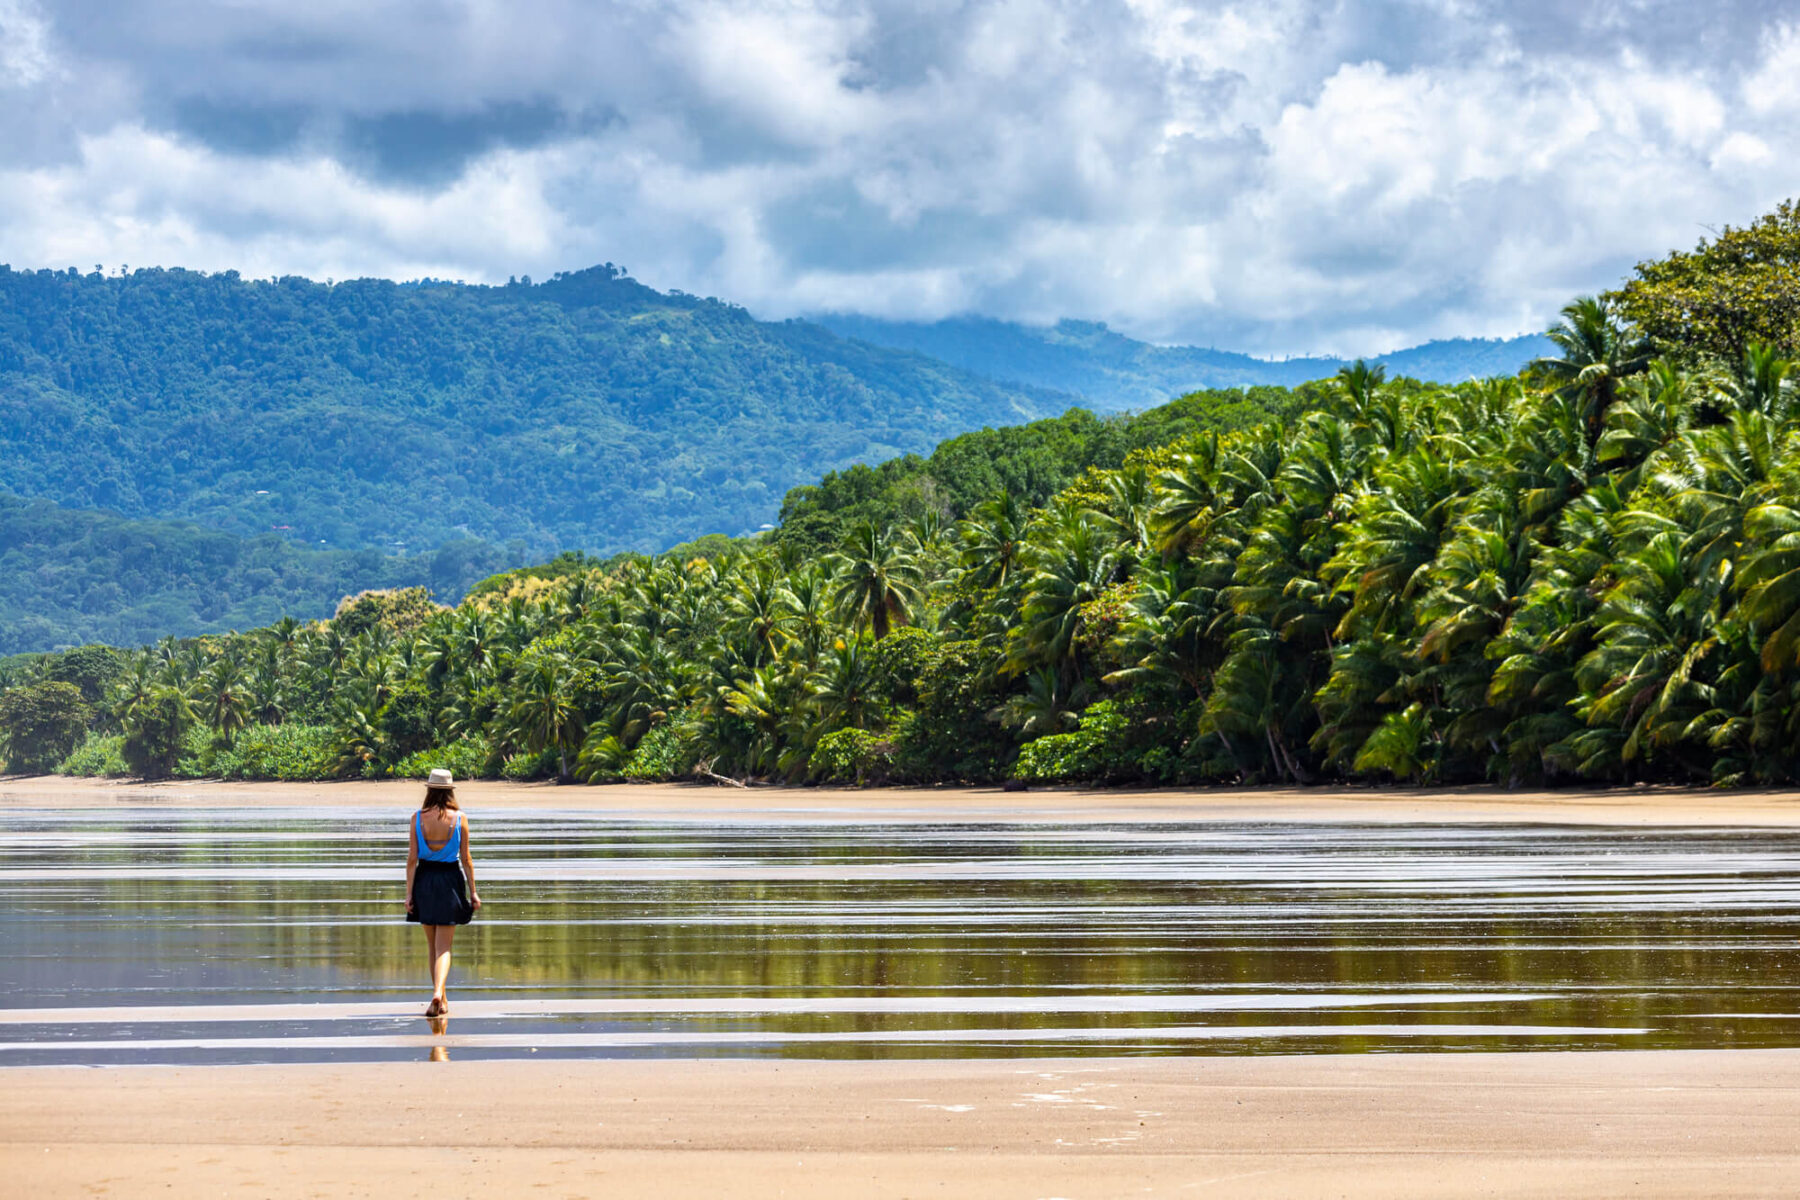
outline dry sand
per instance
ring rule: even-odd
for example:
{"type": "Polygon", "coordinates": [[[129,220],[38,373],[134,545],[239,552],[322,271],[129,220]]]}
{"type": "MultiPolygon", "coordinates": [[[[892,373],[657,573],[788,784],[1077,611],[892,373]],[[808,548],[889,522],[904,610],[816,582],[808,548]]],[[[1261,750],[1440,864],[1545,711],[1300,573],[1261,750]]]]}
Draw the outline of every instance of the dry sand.
{"type": "Polygon", "coordinates": [[[1793,1195],[1800,1179],[1800,1051],[1675,1052],[916,1062],[620,1061],[125,1069],[11,1069],[0,1080],[0,1192],[8,1196],[619,1196],[852,1198],[969,1197],[985,1200],[1146,1196],[1524,1197],[1793,1195]]]}
{"type": "MultiPolygon", "coordinates": [[[[672,819],[752,819],[760,815],[786,820],[902,821],[1143,822],[1202,821],[1507,822],[1620,825],[1800,826],[1800,793],[1790,791],[1727,791],[1663,788],[1514,792],[1496,788],[1422,789],[1302,789],[1126,790],[1039,789],[1009,793],[993,788],[848,789],[644,784],[573,786],[478,781],[458,785],[464,809],[557,809],[672,819]]],[[[412,807],[422,788],[417,782],[249,783],[179,781],[145,784],[48,776],[0,778],[0,808],[147,805],[166,807],[412,807]]]]}

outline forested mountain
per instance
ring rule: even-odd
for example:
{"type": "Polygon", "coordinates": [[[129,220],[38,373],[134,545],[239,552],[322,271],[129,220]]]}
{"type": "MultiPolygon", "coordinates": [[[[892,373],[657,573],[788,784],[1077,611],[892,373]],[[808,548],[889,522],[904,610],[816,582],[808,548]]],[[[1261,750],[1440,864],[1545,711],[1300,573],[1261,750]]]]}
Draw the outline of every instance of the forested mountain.
{"type": "Polygon", "coordinates": [[[401,557],[370,549],[350,550],[310,547],[269,532],[247,538],[178,521],[134,521],[111,514],[72,510],[0,494],[0,656],[95,641],[130,646],[159,639],[264,626],[290,613],[306,620],[329,616],[344,596],[372,588],[423,586],[452,601],[485,576],[523,560],[523,553],[468,539],[449,542],[433,551],[401,557]]]}
{"type": "Polygon", "coordinates": [[[786,489],[838,467],[927,449],[956,432],[1063,411],[1070,398],[994,383],[914,355],[843,340],[814,324],[758,322],[738,307],[644,287],[610,266],[500,287],[359,280],[329,285],[296,278],[263,281],[177,270],[140,270],[122,277],[0,268],[0,492],[136,518],[186,518],[239,536],[273,532],[310,545],[422,549],[465,537],[522,544],[541,556],[562,548],[654,550],[703,533],[748,531],[773,520],[786,489]]]}
{"type": "Polygon", "coordinates": [[[1550,335],[1555,351],[1521,375],[1447,386],[1392,379],[1360,362],[1303,396],[1200,396],[1116,426],[1072,416],[1025,433],[992,432],[894,469],[844,472],[793,494],[772,537],[717,539],[666,556],[562,561],[483,582],[454,610],[415,592],[365,596],[326,621],[122,652],[93,647],[0,666],[0,751],[10,769],[293,777],[457,773],[599,780],[704,776],[853,782],[1021,779],[1156,782],[1800,783],[1800,779],[1800,210],[1795,205],[1638,271],[1616,293],[1573,300],[1550,335]],[[1234,427],[1236,416],[1264,402],[1277,418],[1234,427]],[[1013,456],[1036,462],[1039,475],[1008,474],[1013,456]]]}
{"type": "MultiPolygon", "coordinates": [[[[1144,408],[1198,389],[1293,385],[1329,376],[1349,363],[1325,356],[1266,361],[1238,353],[1188,346],[1164,347],[1136,341],[1097,323],[1066,320],[1048,328],[976,317],[955,318],[933,323],[895,322],[855,315],[825,315],[815,319],[844,337],[924,354],[997,380],[1076,392],[1102,412],[1144,408]]],[[[1449,339],[1366,360],[1395,374],[1444,384],[1517,373],[1528,361],[1553,350],[1543,336],[1529,335],[1507,339],[1449,339]]]]}

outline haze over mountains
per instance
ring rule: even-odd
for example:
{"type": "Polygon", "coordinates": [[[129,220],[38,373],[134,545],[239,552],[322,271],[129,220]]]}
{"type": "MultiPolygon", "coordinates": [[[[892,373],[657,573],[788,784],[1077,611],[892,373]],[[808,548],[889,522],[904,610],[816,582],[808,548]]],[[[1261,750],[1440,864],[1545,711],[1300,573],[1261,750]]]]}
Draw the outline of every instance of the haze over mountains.
{"type": "MultiPolygon", "coordinates": [[[[882,346],[915,351],[1001,382],[1049,387],[1078,394],[1100,412],[1142,409],[1195,389],[1266,385],[1289,386],[1332,375],[1349,361],[1328,356],[1269,360],[1227,351],[1190,346],[1161,346],[1138,341],[1108,329],[1103,323],[1066,320],[1045,328],[979,317],[959,317],[931,323],[897,322],[850,314],[826,314],[815,319],[838,334],[882,346]]],[[[1516,372],[1533,359],[1555,353],[1553,344],[1539,333],[1504,339],[1446,339],[1368,359],[1385,366],[1390,375],[1448,384],[1516,372]]]]}
{"type": "MultiPolygon", "coordinates": [[[[0,495],[20,498],[0,508],[0,654],[95,638],[124,643],[262,623],[281,611],[323,616],[346,590],[423,582],[452,599],[483,573],[571,549],[656,551],[706,533],[742,534],[773,520],[787,491],[843,466],[925,451],[961,431],[1019,423],[1083,404],[1102,412],[1146,408],[1194,388],[1299,382],[1335,372],[1336,359],[1273,363],[1218,351],[1150,346],[1086,323],[1040,329],[975,318],[913,326],[849,317],[767,323],[728,303],[647,288],[611,265],[493,288],[440,282],[262,280],[161,268],[114,276],[0,268],[0,495]]],[[[1513,371],[1541,347],[1515,341],[1439,343],[1387,359],[1392,369],[1441,380],[1513,371]]]]}

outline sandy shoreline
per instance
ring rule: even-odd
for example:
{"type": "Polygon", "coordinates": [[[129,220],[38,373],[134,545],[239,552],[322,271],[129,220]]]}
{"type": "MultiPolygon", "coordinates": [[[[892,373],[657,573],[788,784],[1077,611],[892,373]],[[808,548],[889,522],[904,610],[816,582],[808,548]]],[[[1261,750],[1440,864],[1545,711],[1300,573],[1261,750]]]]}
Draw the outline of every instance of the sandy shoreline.
{"type": "MultiPolygon", "coordinates": [[[[477,781],[461,785],[459,793],[466,809],[559,809],[632,817],[879,821],[1080,821],[1139,822],[1228,821],[1425,823],[1506,822],[1600,825],[1800,826],[1800,792],[1656,788],[1546,792],[1479,788],[1432,790],[1317,789],[1115,790],[1045,789],[1008,793],[995,788],[874,789],[752,788],[666,784],[571,786],[477,781]]],[[[412,807],[420,791],[415,782],[271,783],[176,781],[148,784],[45,776],[0,778],[0,808],[86,808],[140,805],[173,808],[214,807],[327,808],[412,807]]]]}
{"type": "MultiPolygon", "coordinates": [[[[1800,1050],[1741,1050],[918,1061],[582,1060],[108,1069],[0,1069],[0,1172],[9,1195],[501,1196],[890,1197],[1336,1196],[1353,1197],[1788,1195],[1799,1175],[1800,1050]]],[[[1570,792],[1309,790],[1201,791],[731,789],[672,786],[567,787],[474,783],[461,790],[470,811],[546,809],[672,820],[1161,822],[1182,821],[1514,822],[1630,826],[1800,827],[1800,793],[1649,790],[1570,792]]],[[[0,809],[412,807],[417,784],[122,783],[34,777],[0,780],[0,809]]]]}
{"type": "Polygon", "coordinates": [[[6,1071],[0,1093],[0,1167],[14,1196],[177,1194],[451,1196],[464,1195],[826,1197],[1394,1196],[1791,1195],[1800,1162],[1792,1115],[1800,1101],[1800,1051],[1677,1052],[891,1062],[599,1061],[6,1071]]]}

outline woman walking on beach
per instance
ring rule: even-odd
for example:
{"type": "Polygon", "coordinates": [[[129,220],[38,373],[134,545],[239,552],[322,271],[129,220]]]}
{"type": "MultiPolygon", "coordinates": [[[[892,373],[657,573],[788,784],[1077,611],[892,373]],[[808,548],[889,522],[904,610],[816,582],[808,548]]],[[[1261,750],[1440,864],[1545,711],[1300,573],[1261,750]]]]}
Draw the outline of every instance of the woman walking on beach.
{"type": "Polygon", "coordinates": [[[448,1013],[446,990],[455,926],[467,924],[482,904],[475,887],[467,823],[457,804],[451,773],[443,768],[430,771],[423,804],[410,823],[406,897],[407,921],[422,924],[426,936],[433,997],[424,1015],[437,1018],[448,1013]]]}

